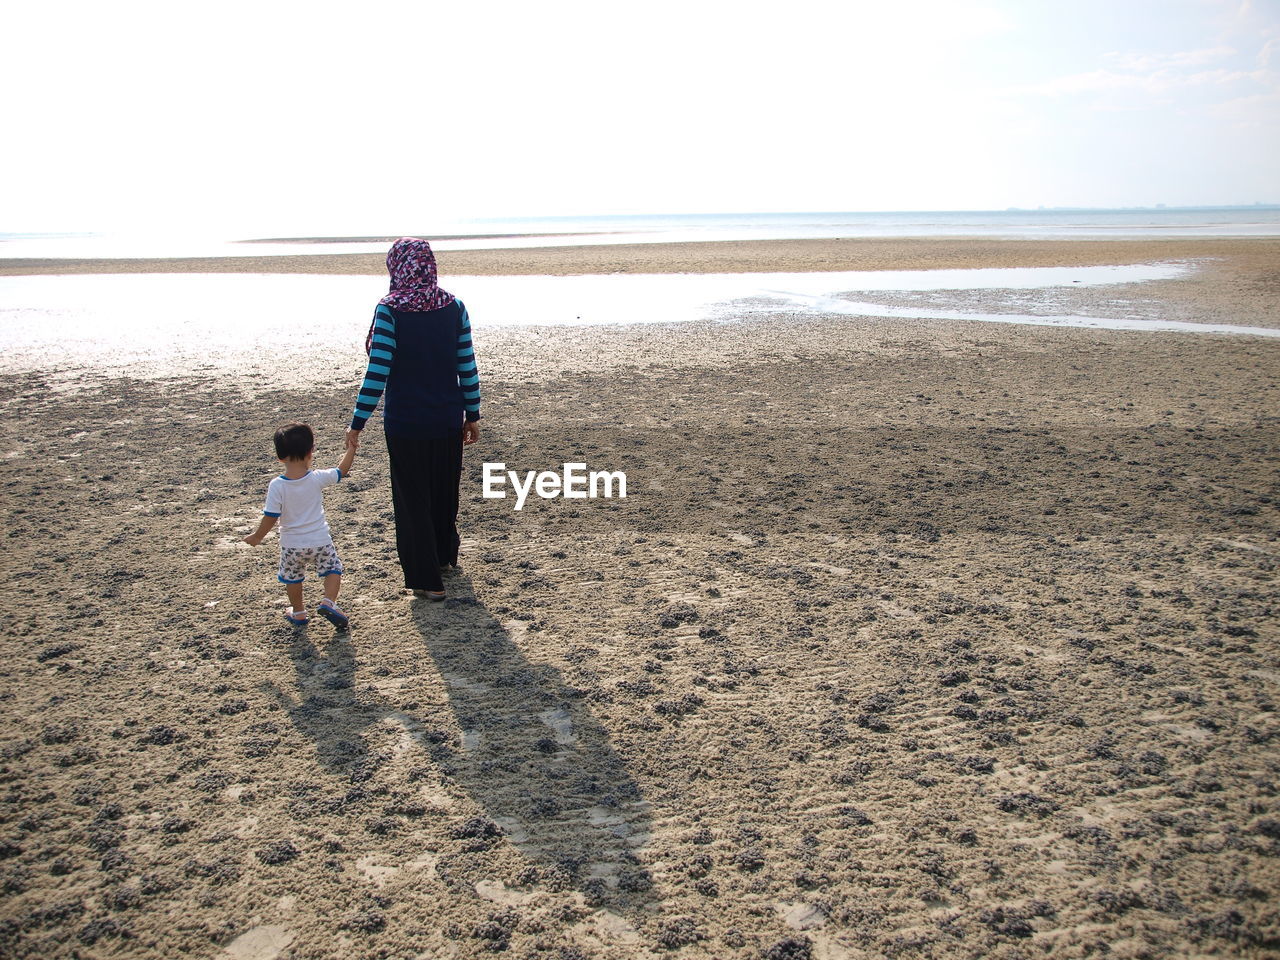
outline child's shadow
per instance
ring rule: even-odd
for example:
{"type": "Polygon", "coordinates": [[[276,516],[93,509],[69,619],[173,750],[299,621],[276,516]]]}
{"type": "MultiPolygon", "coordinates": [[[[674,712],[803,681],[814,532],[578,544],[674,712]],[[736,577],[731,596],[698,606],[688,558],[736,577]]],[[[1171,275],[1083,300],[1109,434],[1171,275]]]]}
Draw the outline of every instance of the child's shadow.
{"type": "Polygon", "coordinates": [[[534,864],[543,883],[578,886],[595,904],[612,903],[634,907],[647,898],[653,882],[636,855],[650,837],[649,805],[577,690],[572,689],[553,666],[530,662],[515,641],[525,630],[517,621],[504,628],[475,597],[470,579],[460,572],[448,577],[448,602],[414,601],[414,621],[440,674],[462,734],[460,750],[446,770],[503,831],[509,841],[534,864]]]}
{"type": "MultiPolygon", "coordinates": [[[[315,743],[317,761],[329,772],[355,784],[367,778],[377,766],[360,731],[393,712],[390,704],[357,702],[354,693],[356,660],[345,633],[335,634],[325,642],[322,655],[309,632],[295,634],[288,650],[297,675],[298,703],[273,684],[267,684],[298,730],[315,743]]],[[[317,622],[311,630],[325,630],[325,625],[317,622]]]]}

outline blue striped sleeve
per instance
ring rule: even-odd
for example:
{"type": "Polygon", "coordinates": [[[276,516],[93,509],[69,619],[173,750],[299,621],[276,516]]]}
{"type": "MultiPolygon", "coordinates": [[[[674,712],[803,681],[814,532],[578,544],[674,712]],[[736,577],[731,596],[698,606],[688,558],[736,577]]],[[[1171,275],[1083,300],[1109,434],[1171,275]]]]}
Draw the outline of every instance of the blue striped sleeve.
{"type": "Polygon", "coordinates": [[[394,362],[396,346],[395,317],[388,307],[380,304],[375,311],[372,340],[366,373],[358,395],[351,423],[351,429],[361,430],[376,408],[385,390],[388,377],[394,362]]]}
{"type": "Polygon", "coordinates": [[[457,343],[457,370],[464,401],[465,419],[470,422],[480,419],[480,381],[472,343],[471,327],[465,305],[458,301],[461,307],[457,343]]]}

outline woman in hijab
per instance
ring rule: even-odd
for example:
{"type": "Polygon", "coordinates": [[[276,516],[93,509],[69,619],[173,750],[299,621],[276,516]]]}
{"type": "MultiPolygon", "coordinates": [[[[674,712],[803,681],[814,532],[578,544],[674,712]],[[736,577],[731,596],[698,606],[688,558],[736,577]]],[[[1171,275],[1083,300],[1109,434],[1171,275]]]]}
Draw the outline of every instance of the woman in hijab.
{"type": "Polygon", "coordinates": [[[479,440],[480,390],[467,311],[461,302],[438,286],[436,262],[427,240],[403,238],[393,244],[386,259],[391,291],[377,305],[366,342],[369,363],[346,438],[349,446],[357,447],[361,430],[384,397],[383,421],[390,466],[397,548],[406,588],[433,600],[445,599],[442,569],[457,566],[460,539],[457,529],[462,448],[479,440]]]}

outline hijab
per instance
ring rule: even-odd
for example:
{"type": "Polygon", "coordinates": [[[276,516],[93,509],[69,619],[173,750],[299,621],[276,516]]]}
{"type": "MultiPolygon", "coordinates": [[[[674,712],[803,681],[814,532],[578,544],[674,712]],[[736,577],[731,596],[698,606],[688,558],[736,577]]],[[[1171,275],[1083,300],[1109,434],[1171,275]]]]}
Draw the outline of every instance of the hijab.
{"type": "MultiPolygon", "coordinates": [[[[438,287],[436,260],[427,240],[415,238],[402,238],[394,242],[388,253],[386,263],[390,279],[389,293],[380,300],[380,304],[407,311],[428,311],[441,308],[453,302],[454,296],[438,287]]],[[[366,353],[371,349],[373,329],[372,323],[366,342],[366,353]]]]}

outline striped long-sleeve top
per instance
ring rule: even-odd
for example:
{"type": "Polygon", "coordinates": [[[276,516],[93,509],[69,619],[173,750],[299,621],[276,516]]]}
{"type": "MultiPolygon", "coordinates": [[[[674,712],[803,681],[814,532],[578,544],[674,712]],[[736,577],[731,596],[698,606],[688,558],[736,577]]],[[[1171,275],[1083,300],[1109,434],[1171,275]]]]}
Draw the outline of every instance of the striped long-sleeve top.
{"type": "Polygon", "coordinates": [[[460,429],[464,417],[468,422],[480,419],[480,386],[468,314],[460,299],[436,310],[416,312],[380,305],[376,308],[368,363],[350,427],[361,431],[382,399],[384,424],[387,433],[423,436],[443,436],[460,429]]]}

